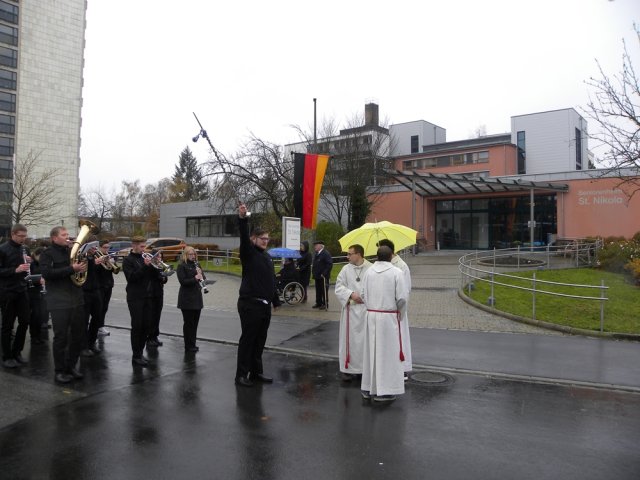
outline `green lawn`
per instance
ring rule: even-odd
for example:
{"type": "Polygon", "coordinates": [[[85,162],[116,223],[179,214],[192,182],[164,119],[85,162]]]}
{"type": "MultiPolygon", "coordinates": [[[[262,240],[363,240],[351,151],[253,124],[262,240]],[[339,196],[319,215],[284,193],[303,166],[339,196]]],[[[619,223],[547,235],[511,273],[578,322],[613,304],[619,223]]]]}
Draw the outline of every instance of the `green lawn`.
{"type": "MultiPolygon", "coordinates": [[[[602,280],[608,288],[605,295],[608,299],[604,306],[604,331],[611,332],[640,334],[640,288],[627,283],[622,275],[616,274],[594,269],[568,269],[564,270],[544,270],[536,271],[536,279],[565,283],[588,285],[600,285],[602,280]]],[[[600,301],[568,298],[543,294],[539,292],[536,295],[536,319],[567,326],[591,330],[600,330],[600,301]]],[[[496,285],[494,289],[495,309],[529,318],[532,317],[533,292],[496,285]]],[[[570,287],[559,287],[554,285],[538,284],[537,289],[573,295],[600,297],[600,290],[570,287]]],[[[490,286],[488,282],[475,280],[475,289],[471,293],[471,298],[485,305],[490,295],[490,286]]],[[[531,280],[505,278],[500,276],[496,281],[512,285],[531,288],[531,280]]],[[[533,271],[513,273],[512,275],[532,279],[533,271]]]]}

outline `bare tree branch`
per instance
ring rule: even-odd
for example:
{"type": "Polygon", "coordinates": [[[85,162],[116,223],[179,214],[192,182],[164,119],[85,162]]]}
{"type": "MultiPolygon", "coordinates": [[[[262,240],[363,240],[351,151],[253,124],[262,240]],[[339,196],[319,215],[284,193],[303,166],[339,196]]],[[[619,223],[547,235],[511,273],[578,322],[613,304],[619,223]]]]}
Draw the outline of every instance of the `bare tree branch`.
{"type": "Polygon", "coordinates": [[[52,199],[56,190],[56,180],[59,174],[57,170],[52,168],[44,168],[39,159],[40,154],[35,154],[30,150],[25,158],[16,158],[14,167],[13,202],[10,212],[13,223],[19,223],[29,226],[45,223],[59,212],[59,206],[52,199]]]}

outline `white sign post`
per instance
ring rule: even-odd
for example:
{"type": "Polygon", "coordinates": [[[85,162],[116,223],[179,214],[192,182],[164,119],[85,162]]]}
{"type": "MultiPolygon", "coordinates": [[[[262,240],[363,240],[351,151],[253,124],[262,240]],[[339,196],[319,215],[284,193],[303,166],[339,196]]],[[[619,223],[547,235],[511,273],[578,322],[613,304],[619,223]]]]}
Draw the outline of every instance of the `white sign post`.
{"type": "Polygon", "coordinates": [[[300,219],[295,217],[282,217],[282,247],[295,250],[299,250],[300,246],[301,224],[300,219]]]}

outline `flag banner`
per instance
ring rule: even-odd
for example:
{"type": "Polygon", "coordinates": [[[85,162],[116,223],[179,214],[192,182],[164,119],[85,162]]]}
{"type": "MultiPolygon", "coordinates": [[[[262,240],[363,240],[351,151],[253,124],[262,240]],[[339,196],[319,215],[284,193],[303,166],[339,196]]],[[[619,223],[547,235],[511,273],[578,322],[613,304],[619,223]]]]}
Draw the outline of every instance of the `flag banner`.
{"type": "Polygon", "coordinates": [[[304,228],[314,229],[316,225],[320,193],[329,158],[329,155],[303,154],[296,153],[294,156],[294,206],[295,216],[301,218],[301,223],[304,228]]]}

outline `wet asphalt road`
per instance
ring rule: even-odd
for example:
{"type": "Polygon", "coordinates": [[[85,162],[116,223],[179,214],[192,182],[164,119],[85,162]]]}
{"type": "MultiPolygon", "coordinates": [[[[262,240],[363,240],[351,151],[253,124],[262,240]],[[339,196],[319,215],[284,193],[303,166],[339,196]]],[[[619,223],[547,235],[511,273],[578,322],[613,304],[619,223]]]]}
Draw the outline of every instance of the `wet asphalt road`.
{"type": "MultiPolygon", "coordinates": [[[[201,341],[199,354],[184,356],[181,338],[164,337],[165,345],[149,355],[155,363],[149,370],[131,367],[128,332],[115,329],[105,340],[102,355],[81,361],[86,378],[68,388],[57,387],[61,398],[43,397],[43,404],[27,417],[0,430],[0,479],[129,479],[133,478],[316,479],[395,478],[418,479],[542,479],[636,479],[640,477],[640,395],[635,393],[504,380],[477,375],[453,374],[451,382],[432,386],[412,380],[407,384],[407,393],[391,405],[379,406],[362,400],[357,386],[340,383],[334,360],[270,352],[265,354],[266,369],[275,377],[275,384],[248,389],[233,386],[236,349],[230,345],[201,341]]],[[[47,346],[32,352],[29,371],[3,376],[5,388],[18,381],[49,385],[51,377],[50,354],[47,346]]]]}

